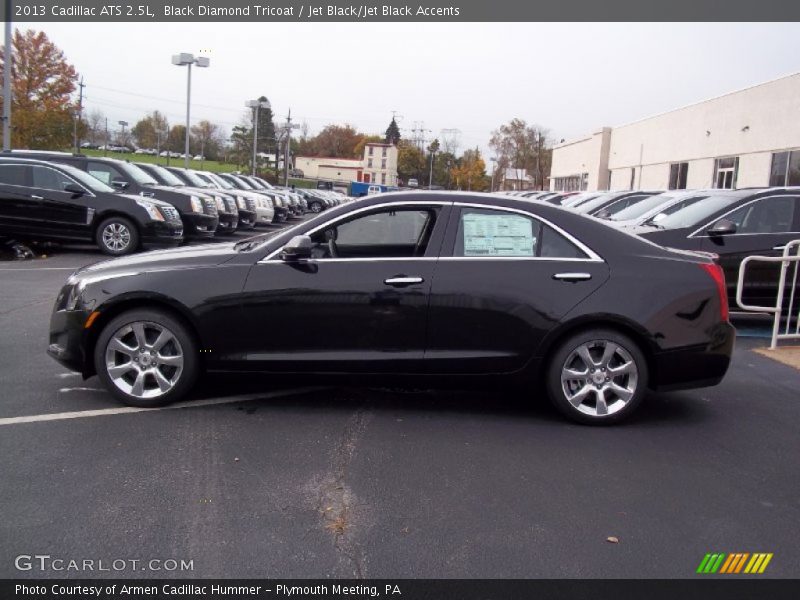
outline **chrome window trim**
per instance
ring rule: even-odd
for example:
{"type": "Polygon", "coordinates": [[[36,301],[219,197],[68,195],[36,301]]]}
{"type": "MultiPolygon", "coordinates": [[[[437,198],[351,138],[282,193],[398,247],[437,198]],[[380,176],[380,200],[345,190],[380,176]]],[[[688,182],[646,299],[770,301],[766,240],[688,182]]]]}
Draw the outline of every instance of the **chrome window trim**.
{"type": "MultiPolygon", "coordinates": [[[[799,204],[800,202],[796,199],[800,199],[800,192],[797,195],[785,194],[765,196],[753,199],[726,212],[722,215],[708,222],[688,235],[687,238],[707,238],[712,237],[707,235],[696,235],[700,232],[705,230],[714,223],[743,208],[749,206],[753,203],[772,198],[794,197],[799,204]]],[[[736,233],[724,236],[725,237],[755,235],[784,235],[798,233],[798,232],[787,231],[789,232],[744,233],[736,233]]]]}
{"type": "MultiPolygon", "coordinates": [[[[443,256],[435,257],[383,257],[361,258],[310,259],[306,262],[366,262],[387,261],[454,260],[474,260],[481,261],[488,260],[543,261],[592,262],[606,262],[600,256],[585,244],[549,220],[534,213],[520,209],[488,204],[453,201],[416,201],[395,202],[376,204],[354,210],[334,218],[308,231],[303,235],[312,235],[318,231],[352,216],[375,209],[404,206],[446,206],[475,208],[487,210],[496,210],[515,213],[535,219],[552,228],[570,241],[586,254],[587,258],[532,257],[508,256],[488,256],[466,257],[443,256]]],[[[272,261],[284,248],[285,244],[260,260],[255,264],[283,264],[283,261],[272,261]]]]}

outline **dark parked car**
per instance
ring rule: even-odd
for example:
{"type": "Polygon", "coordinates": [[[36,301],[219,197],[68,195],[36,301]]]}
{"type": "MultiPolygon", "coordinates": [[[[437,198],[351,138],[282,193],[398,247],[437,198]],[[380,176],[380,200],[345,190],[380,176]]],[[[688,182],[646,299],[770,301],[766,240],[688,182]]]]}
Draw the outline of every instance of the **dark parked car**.
{"type": "Polygon", "coordinates": [[[654,195],[662,193],[661,191],[645,191],[638,190],[634,191],[627,191],[605,192],[591,199],[579,202],[576,204],[568,204],[569,209],[576,212],[606,218],[615,212],[620,211],[626,208],[644,200],[654,195]]]}
{"type": "Polygon", "coordinates": [[[119,400],[135,406],[153,406],[177,400],[189,391],[201,371],[252,371],[311,374],[410,375],[428,380],[496,376],[524,381],[533,394],[535,379],[544,380],[549,398],[569,417],[588,423],[610,423],[630,414],[643,399],[646,388],[674,389],[718,384],[728,368],[734,340],[720,267],[703,254],[666,250],[597,221],[550,205],[477,194],[459,194],[388,193],[340,206],[283,232],[233,243],[163,252],[155,256],[103,262],[74,272],[58,295],[51,321],[49,353],[69,368],[100,379],[119,400]]]}
{"type": "MultiPolygon", "coordinates": [[[[800,188],[769,188],[732,191],[718,190],[704,198],[645,226],[631,230],[647,239],[664,246],[710,252],[718,255],[726,276],[729,301],[734,307],[739,267],[744,258],[751,255],[780,256],[787,242],[800,238],[800,188]]],[[[775,306],[780,268],[778,264],[757,263],[749,270],[742,296],[745,303],[764,306],[775,306]]]]}
{"type": "Polygon", "coordinates": [[[274,210],[273,223],[282,223],[287,221],[290,213],[287,205],[284,203],[282,198],[275,195],[266,190],[256,188],[242,179],[230,173],[220,173],[217,175],[237,189],[248,191],[259,194],[268,199],[274,210]]]}
{"type": "Polygon", "coordinates": [[[15,151],[14,154],[74,166],[88,173],[106,184],[126,193],[148,197],[153,197],[171,204],[179,213],[184,225],[184,234],[186,238],[208,238],[213,237],[219,222],[216,201],[211,196],[201,195],[161,185],[149,175],[132,163],[118,159],[54,152],[27,151],[21,152],[15,151]]]}
{"type": "Polygon", "coordinates": [[[50,240],[96,243],[105,254],[118,256],[134,252],[141,247],[167,247],[176,245],[183,240],[183,227],[179,214],[172,206],[159,200],[121,194],[82,171],[69,166],[12,156],[0,156],[0,235],[22,240],[50,240]]]}

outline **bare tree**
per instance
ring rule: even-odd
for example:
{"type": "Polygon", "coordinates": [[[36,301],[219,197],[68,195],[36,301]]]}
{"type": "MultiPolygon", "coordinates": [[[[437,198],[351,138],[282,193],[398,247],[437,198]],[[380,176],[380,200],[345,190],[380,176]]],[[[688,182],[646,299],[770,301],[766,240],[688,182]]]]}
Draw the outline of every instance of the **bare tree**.
{"type": "Polygon", "coordinates": [[[88,129],[88,135],[90,143],[98,145],[108,143],[105,139],[105,115],[100,109],[93,109],[86,115],[86,121],[88,129]]]}
{"type": "Polygon", "coordinates": [[[543,189],[544,180],[549,172],[551,151],[548,147],[547,137],[548,131],[538,125],[529,126],[524,120],[515,118],[494,131],[490,140],[490,146],[496,154],[498,171],[513,170],[517,181],[524,181],[526,174],[530,177],[533,187],[537,189],[543,189]]]}

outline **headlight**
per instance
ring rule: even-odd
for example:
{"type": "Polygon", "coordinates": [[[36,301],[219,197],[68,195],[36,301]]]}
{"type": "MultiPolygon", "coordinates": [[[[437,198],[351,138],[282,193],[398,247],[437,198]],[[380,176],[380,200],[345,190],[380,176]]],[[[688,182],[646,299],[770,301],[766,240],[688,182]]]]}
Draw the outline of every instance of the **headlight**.
{"type": "Polygon", "coordinates": [[[136,202],[137,204],[146,210],[151,219],[158,221],[165,221],[164,217],[158,209],[154,203],[144,200],[137,199],[136,202]]]}
{"type": "Polygon", "coordinates": [[[246,209],[246,203],[245,198],[241,196],[237,196],[236,199],[237,205],[239,209],[246,209]]]}
{"type": "Polygon", "coordinates": [[[214,197],[218,210],[224,212],[225,210],[225,204],[223,198],[220,196],[216,196],[214,197]]]}
{"type": "Polygon", "coordinates": [[[203,207],[200,198],[196,196],[191,196],[190,201],[191,199],[191,207],[194,212],[203,213],[203,207]]]}

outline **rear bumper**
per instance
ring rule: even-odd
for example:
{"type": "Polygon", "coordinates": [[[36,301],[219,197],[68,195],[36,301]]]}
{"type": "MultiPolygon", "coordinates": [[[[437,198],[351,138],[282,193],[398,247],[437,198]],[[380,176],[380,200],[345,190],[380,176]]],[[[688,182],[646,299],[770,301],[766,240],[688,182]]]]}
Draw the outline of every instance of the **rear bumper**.
{"type": "Polygon", "coordinates": [[[706,344],[662,352],[654,354],[650,386],[657,391],[668,391],[713,386],[721,382],[729,367],[735,341],[735,328],[728,322],[716,324],[710,332],[710,341],[706,344]]]}

